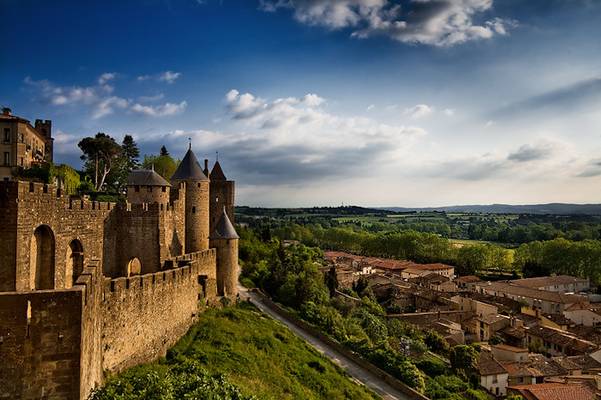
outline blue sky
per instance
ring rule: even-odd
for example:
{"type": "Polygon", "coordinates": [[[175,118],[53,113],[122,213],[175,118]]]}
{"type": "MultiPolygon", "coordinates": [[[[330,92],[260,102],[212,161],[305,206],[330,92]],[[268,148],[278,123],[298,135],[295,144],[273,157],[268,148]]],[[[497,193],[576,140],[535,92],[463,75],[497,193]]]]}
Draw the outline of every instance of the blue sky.
{"type": "Polygon", "coordinates": [[[57,161],[79,164],[78,139],[103,131],[120,140],[124,134],[133,134],[145,154],[156,153],[162,144],[180,158],[190,137],[198,157],[214,159],[216,150],[228,177],[237,181],[239,205],[296,206],[355,204],[369,206],[422,206],[477,203],[601,202],[601,2],[590,0],[236,0],[106,1],[101,2],[1,0],[3,51],[0,60],[0,102],[21,117],[53,119],[57,161]]]}

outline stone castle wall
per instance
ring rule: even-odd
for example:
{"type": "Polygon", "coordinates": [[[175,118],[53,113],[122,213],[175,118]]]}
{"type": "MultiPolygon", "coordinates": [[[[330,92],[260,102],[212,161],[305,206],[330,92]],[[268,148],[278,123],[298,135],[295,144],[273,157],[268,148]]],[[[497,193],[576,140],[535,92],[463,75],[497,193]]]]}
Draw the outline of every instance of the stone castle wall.
{"type": "Polygon", "coordinates": [[[69,399],[86,399],[93,388],[102,384],[105,372],[117,372],[140,363],[152,361],[163,355],[194,323],[201,307],[216,296],[215,249],[173,258],[165,263],[173,269],[127,278],[108,279],[102,277],[100,263],[96,261],[86,268],[71,289],[0,293],[0,399],[17,399],[30,400],[44,398],[69,399]]]}
{"type": "Polygon", "coordinates": [[[93,386],[102,382],[102,370],[98,362],[101,358],[100,349],[100,336],[97,330],[99,314],[100,288],[99,264],[96,262],[85,269],[72,289],[23,292],[0,292],[0,361],[0,399],[39,399],[43,398],[74,399],[84,398],[93,386]]]}
{"type": "Polygon", "coordinates": [[[76,239],[83,247],[86,260],[103,259],[103,233],[104,221],[115,207],[114,203],[97,202],[84,199],[76,199],[65,196],[54,186],[36,183],[20,182],[1,182],[0,187],[0,208],[2,212],[0,218],[0,234],[2,238],[0,246],[0,291],[19,291],[32,289],[33,273],[30,263],[32,240],[36,227],[45,226],[49,228],[54,240],[54,268],[53,287],[59,289],[73,287],[73,276],[68,266],[69,244],[76,239]]]}
{"type": "Polygon", "coordinates": [[[127,266],[129,261],[136,257],[140,262],[143,274],[159,271],[166,259],[183,254],[184,250],[184,221],[183,208],[178,201],[172,204],[131,204],[119,206],[105,221],[104,242],[104,253],[111,256],[104,259],[104,275],[111,277],[128,276],[127,266]]]}
{"type": "Polygon", "coordinates": [[[210,181],[210,227],[209,229],[212,234],[222,214],[224,206],[231,222],[235,223],[234,207],[235,201],[235,185],[234,181],[210,181]]]}
{"type": "Polygon", "coordinates": [[[184,265],[173,269],[134,277],[105,280],[103,293],[102,312],[104,317],[102,329],[103,337],[103,370],[117,372],[140,363],[151,361],[164,354],[192,325],[199,311],[199,303],[204,304],[208,298],[214,298],[216,293],[215,258],[215,250],[208,250],[203,252],[195,253],[180,257],[172,261],[176,265],[184,265]]]}
{"type": "Polygon", "coordinates": [[[185,199],[186,209],[186,220],[188,221],[185,234],[186,238],[186,252],[194,252],[209,249],[209,181],[186,181],[185,199]]]}

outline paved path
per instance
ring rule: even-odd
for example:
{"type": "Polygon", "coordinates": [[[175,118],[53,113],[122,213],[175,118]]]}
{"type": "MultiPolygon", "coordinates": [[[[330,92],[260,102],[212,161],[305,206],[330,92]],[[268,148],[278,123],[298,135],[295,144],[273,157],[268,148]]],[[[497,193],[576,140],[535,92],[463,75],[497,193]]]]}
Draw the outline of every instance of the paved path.
{"type": "Polygon", "coordinates": [[[378,394],[385,400],[411,400],[407,395],[394,388],[385,382],[376,375],[366,370],[316,337],[301,329],[263,304],[261,297],[255,293],[247,291],[244,287],[240,287],[240,296],[244,299],[250,298],[251,302],[256,306],[264,313],[288,327],[294,333],[303,339],[318,351],[326,356],[352,376],[356,380],[365,385],[378,394]]]}

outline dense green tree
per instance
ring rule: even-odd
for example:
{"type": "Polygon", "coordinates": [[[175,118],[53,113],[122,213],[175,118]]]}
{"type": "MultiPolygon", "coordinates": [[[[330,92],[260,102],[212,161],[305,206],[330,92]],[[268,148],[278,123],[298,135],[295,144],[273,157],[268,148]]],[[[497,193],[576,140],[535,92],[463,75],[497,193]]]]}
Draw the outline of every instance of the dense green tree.
{"type": "Polygon", "coordinates": [[[78,145],[82,152],[81,158],[84,162],[84,168],[89,177],[93,178],[94,188],[98,191],[102,189],[107,178],[120,158],[122,150],[121,146],[111,137],[104,133],[99,132],[93,137],[87,137],[81,140],[78,145]]]}
{"type": "Polygon", "coordinates": [[[168,155],[161,155],[157,156],[151,155],[145,155],[142,165],[143,169],[153,169],[160,175],[164,178],[169,181],[171,177],[175,172],[178,164],[171,156],[167,154],[168,155]]]}
{"type": "Polygon", "coordinates": [[[478,365],[479,352],[472,346],[468,345],[459,345],[452,347],[449,353],[449,358],[452,369],[456,375],[464,377],[470,377],[477,371],[478,365]]]}

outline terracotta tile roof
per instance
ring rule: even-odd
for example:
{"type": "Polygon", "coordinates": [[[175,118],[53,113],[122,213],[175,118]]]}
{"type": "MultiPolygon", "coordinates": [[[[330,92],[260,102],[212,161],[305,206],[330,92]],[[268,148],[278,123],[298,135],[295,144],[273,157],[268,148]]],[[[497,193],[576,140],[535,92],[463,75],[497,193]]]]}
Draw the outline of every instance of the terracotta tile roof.
{"type": "Polygon", "coordinates": [[[579,370],[583,369],[580,365],[569,357],[565,356],[561,356],[563,357],[552,357],[552,360],[562,368],[568,371],[579,370]]]}
{"type": "Polygon", "coordinates": [[[507,373],[507,372],[499,362],[493,358],[491,354],[483,350],[480,354],[478,364],[478,371],[481,376],[496,375],[507,373]]]}
{"type": "Polygon", "coordinates": [[[594,400],[596,396],[593,390],[586,385],[582,384],[545,383],[540,383],[542,384],[510,386],[509,389],[514,393],[518,393],[523,396],[526,400],[594,400]]]}
{"type": "Polygon", "coordinates": [[[528,353],[528,349],[519,347],[517,347],[505,344],[498,344],[496,345],[492,345],[491,347],[506,351],[509,351],[517,353],[528,353]]]}
{"type": "Polygon", "coordinates": [[[536,289],[522,286],[514,285],[508,282],[484,282],[481,284],[477,284],[477,287],[487,291],[488,293],[493,292],[500,296],[507,294],[551,302],[561,304],[565,304],[582,303],[587,302],[586,298],[582,296],[536,289]]]}
{"type": "Polygon", "coordinates": [[[536,277],[519,279],[510,281],[511,284],[532,288],[540,288],[558,285],[562,285],[579,283],[588,281],[586,279],[565,275],[557,275],[559,276],[536,277]]]}
{"type": "Polygon", "coordinates": [[[595,350],[599,347],[593,343],[578,337],[566,331],[540,326],[535,326],[533,327],[527,328],[528,335],[539,337],[548,342],[554,344],[561,346],[566,346],[567,349],[582,353],[590,352],[595,350]]]}
{"type": "Polygon", "coordinates": [[[566,374],[568,371],[561,367],[560,365],[550,358],[548,358],[541,354],[530,354],[527,363],[528,367],[534,371],[535,371],[535,376],[547,377],[558,376],[566,374]]]}

